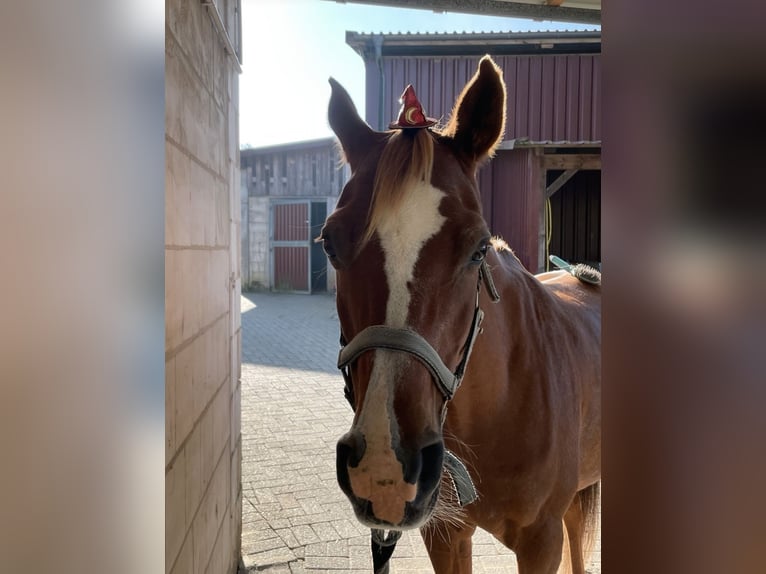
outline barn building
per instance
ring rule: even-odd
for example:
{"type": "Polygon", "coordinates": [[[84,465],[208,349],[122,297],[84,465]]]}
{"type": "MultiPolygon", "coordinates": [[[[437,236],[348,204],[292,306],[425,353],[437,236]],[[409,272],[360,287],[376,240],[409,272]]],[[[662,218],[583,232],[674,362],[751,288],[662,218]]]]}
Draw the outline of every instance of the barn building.
{"type": "Polygon", "coordinates": [[[546,270],[547,252],[568,260],[600,265],[601,73],[601,31],[558,32],[417,34],[366,34],[347,31],[346,42],[364,59],[366,79],[365,119],[374,129],[383,130],[398,115],[400,95],[407,84],[413,85],[427,114],[447,122],[455,99],[476,70],[480,57],[489,53],[503,71],[508,92],[506,134],[494,159],[479,171],[478,177],[484,214],[492,232],[504,238],[530,272],[546,270]]]}
{"type": "Polygon", "coordinates": [[[347,178],[347,167],[342,166],[340,153],[333,138],[320,139],[259,148],[241,150],[242,275],[244,287],[296,292],[312,293],[334,290],[334,269],[329,265],[320,244],[314,242],[327,216],[333,210],[347,178]]]}

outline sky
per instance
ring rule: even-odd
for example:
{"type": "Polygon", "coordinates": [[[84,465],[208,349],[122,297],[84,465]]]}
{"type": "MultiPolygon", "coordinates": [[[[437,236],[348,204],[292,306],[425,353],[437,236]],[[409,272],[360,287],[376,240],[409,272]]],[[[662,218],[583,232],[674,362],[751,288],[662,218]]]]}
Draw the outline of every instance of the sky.
{"type": "Polygon", "coordinates": [[[239,82],[240,112],[240,142],[243,147],[260,147],[333,136],[325,118],[331,89],[327,81],[331,75],[346,88],[362,116],[364,109],[364,67],[362,59],[345,41],[345,31],[369,33],[422,32],[480,32],[556,30],[582,30],[598,28],[592,25],[493,17],[371,6],[322,0],[242,0],[242,27],[243,61],[239,82]]]}

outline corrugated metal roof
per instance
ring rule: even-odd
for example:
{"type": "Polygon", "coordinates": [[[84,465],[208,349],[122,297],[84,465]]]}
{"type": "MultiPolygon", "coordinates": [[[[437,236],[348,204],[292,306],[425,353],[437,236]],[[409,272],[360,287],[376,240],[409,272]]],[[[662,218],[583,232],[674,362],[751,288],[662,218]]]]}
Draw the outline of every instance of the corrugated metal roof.
{"type": "Polygon", "coordinates": [[[346,31],[346,43],[364,58],[375,54],[379,45],[380,56],[396,56],[400,55],[421,56],[450,55],[475,55],[489,52],[497,54],[532,53],[601,53],[601,30],[596,30],[576,31],[464,32],[440,33],[400,32],[380,34],[346,31]]]}
{"type": "Polygon", "coordinates": [[[508,150],[529,147],[601,147],[601,140],[582,140],[578,141],[558,140],[537,140],[521,137],[523,138],[505,140],[498,145],[498,150],[508,150]]]}
{"type": "Polygon", "coordinates": [[[258,155],[279,152],[305,149],[326,146],[335,144],[335,139],[334,137],[300,141],[260,147],[244,148],[240,150],[240,155],[258,155]]]}
{"type": "Polygon", "coordinates": [[[430,32],[426,31],[422,32],[418,31],[391,31],[385,32],[381,31],[359,32],[354,33],[365,36],[380,35],[388,37],[389,36],[452,36],[460,35],[469,36],[482,36],[503,35],[504,37],[511,36],[532,36],[544,34],[551,34],[563,37],[576,34],[596,34],[600,36],[601,30],[597,28],[586,30],[540,30],[534,31],[528,30],[514,31],[510,30],[472,31],[462,31],[442,32],[436,31],[430,32]]]}

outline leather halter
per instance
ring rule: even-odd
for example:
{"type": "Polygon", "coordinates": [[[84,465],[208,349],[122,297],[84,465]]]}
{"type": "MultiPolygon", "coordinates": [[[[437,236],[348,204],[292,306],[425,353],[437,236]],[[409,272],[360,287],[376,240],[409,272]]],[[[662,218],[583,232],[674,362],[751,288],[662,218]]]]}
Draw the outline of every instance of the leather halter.
{"type": "MultiPolygon", "coordinates": [[[[485,256],[480,266],[477,284],[475,309],[461,360],[454,372],[448,368],[434,348],[418,333],[410,329],[395,328],[383,325],[373,325],[364,329],[348,343],[341,332],[340,343],[341,347],[337,363],[345,381],[344,394],[354,411],[355,404],[350,367],[362,354],[370,350],[383,349],[407,353],[415,357],[426,367],[445,400],[442,416],[442,424],[446,415],[447,404],[454,396],[462,381],[474,344],[479,333],[484,314],[479,305],[479,297],[483,281],[493,303],[500,300],[485,256]]],[[[452,481],[460,506],[465,506],[475,501],[477,494],[469,473],[461,460],[450,451],[445,449],[444,465],[452,481]]],[[[371,540],[374,574],[388,573],[388,562],[401,535],[401,531],[389,531],[388,536],[382,529],[371,529],[371,540]]]]}
{"type": "Polygon", "coordinates": [[[350,366],[366,351],[380,349],[404,352],[414,356],[428,369],[435,383],[447,401],[452,399],[461,382],[476,339],[479,333],[484,314],[479,305],[479,296],[483,280],[493,302],[497,302],[499,298],[485,257],[479,269],[474,313],[468,335],[463,348],[463,356],[455,371],[450,371],[436,351],[423,337],[413,330],[379,325],[369,326],[356,335],[350,342],[346,342],[345,337],[341,334],[340,342],[341,348],[336,366],[341,370],[346,384],[345,393],[350,405],[354,408],[353,386],[351,380],[350,366]]]}

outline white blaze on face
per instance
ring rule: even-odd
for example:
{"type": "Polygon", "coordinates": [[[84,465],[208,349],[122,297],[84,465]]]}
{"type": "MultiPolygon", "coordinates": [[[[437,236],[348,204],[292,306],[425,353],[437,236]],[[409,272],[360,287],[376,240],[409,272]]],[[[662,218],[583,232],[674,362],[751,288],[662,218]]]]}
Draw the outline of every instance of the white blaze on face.
{"type": "Polygon", "coordinates": [[[424,243],[440,230],[446,218],[439,211],[439,205],[446,194],[429,184],[422,183],[407,192],[398,213],[381,223],[378,229],[379,238],[385,259],[385,270],[389,291],[389,298],[387,303],[386,322],[388,326],[401,328],[405,327],[409,309],[410,295],[408,284],[413,278],[414,270],[424,243]]]}
{"type": "MultiPolygon", "coordinates": [[[[408,360],[401,353],[379,350],[375,352],[375,360],[363,406],[357,426],[364,436],[366,444],[365,454],[357,467],[349,470],[352,487],[356,495],[372,501],[375,516],[396,525],[403,517],[405,502],[413,500],[416,494],[416,486],[404,483],[402,466],[392,449],[392,433],[396,433],[396,425],[390,424],[393,413],[393,384],[401,367],[408,360]]],[[[377,231],[385,259],[385,271],[389,294],[387,303],[385,325],[402,329],[406,325],[411,296],[408,285],[413,279],[415,268],[424,244],[440,230],[446,219],[439,211],[441,200],[446,194],[429,184],[421,183],[407,191],[399,211],[380,224],[377,231]]]]}

